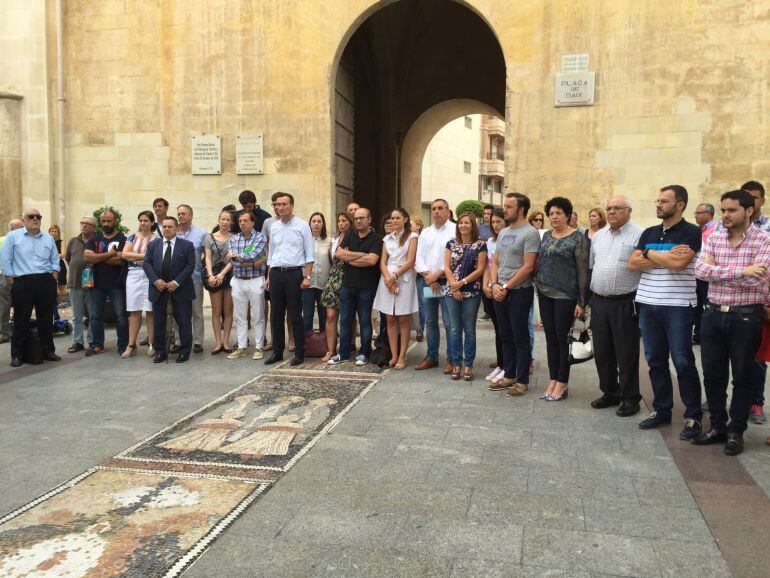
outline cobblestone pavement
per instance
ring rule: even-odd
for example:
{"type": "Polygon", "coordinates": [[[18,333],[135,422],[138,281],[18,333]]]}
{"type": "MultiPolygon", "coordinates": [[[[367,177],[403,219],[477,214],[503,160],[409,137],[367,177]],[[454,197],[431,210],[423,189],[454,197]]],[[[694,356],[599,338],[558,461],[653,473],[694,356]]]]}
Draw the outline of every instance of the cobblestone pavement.
{"type": "MultiPolygon", "coordinates": [[[[321,441],[218,539],[185,576],[680,576],[768,576],[766,554],[755,551],[750,563],[739,564],[745,528],[715,524],[749,492],[763,513],[770,488],[770,452],[763,444],[769,429],[751,425],[744,456],[721,462],[717,470],[741,472],[737,479],[695,479],[683,462],[722,459],[717,453],[670,440],[671,432],[640,432],[637,418],[617,418],[612,410],[592,410],[588,404],[599,392],[593,363],[575,366],[568,401],[550,403],[537,398],[547,381],[544,363],[538,364],[528,395],[513,399],[487,390],[483,377],[494,350],[489,322],[480,322],[477,376],[473,382],[453,382],[437,370],[416,372],[411,368],[424,354],[425,343],[413,347],[406,371],[391,371],[321,441]]],[[[203,353],[182,365],[154,366],[148,358],[118,359],[113,349],[90,360],[64,353],[65,363],[18,370],[0,367],[0,467],[3,489],[0,495],[0,516],[135,443],[266,369],[248,356],[231,362],[203,353]]],[[[544,361],[543,334],[537,336],[536,359],[544,361]]],[[[766,536],[768,521],[758,518],[749,522],[766,536]]],[[[66,350],[68,338],[58,337],[57,349],[66,350]]],[[[2,345],[0,359],[8,359],[8,345],[2,345]]]]}

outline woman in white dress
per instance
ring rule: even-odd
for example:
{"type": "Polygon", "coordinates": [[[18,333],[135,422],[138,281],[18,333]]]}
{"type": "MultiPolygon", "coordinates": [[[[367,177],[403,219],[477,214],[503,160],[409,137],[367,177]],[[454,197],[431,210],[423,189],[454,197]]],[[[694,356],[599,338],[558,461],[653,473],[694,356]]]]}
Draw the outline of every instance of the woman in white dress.
{"type": "Polygon", "coordinates": [[[402,207],[392,211],[390,221],[390,232],[383,240],[383,247],[380,262],[381,276],[373,307],[380,312],[387,315],[387,331],[392,356],[389,365],[400,370],[406,366],[406,355],[409,343],[411,315],[419,310],[414,267],[417,248],[417,234],[411,232],[410,216],[402,207]]]}
{"type": "Polygon", "coordinates": [[[147,352],[148,357],[154,355],[152,346],[153,324],[152,305],[148,298],[149,280],[143,269],[143,259],[149,243],[159,235],[152,230],[155,223],[155,217],[153,211],[143,211],[138,214],[139,227],[138,231],[128,237],[121,256],[127,262],[126,291],[126,310],[129,316],[129,344],[121,356],[125,359],[136,355],[136,344],[142,321],[142,312],[146,313],[146,326],[148,338],[150,345],[147,352]]]}

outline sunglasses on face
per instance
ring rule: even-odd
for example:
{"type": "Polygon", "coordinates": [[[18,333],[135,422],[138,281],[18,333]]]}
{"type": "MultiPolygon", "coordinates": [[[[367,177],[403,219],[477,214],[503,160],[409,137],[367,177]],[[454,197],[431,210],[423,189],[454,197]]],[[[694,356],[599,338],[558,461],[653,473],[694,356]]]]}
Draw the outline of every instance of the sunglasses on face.
{"type": "Polygon", "coordinates": [[[26,218],[29,220],[42,220],[42,216],[39,214],[32,214],[30,215],[26,215],[26,218]]]}

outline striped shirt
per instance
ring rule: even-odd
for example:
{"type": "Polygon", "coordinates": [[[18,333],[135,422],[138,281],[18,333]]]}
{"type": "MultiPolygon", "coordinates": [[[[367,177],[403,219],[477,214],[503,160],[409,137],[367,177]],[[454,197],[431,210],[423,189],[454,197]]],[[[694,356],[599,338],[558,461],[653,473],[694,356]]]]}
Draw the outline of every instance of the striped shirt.
{"type": "Polygon", "coordinates": [[[641,273],[627,270],[628,260],[638,243],[642,232],[641,228],[629,221],[617,230],[607,227],[597,231],[592,240],[590,250],[589,267],[592,271],[591,280],[591,290],[598,295],[605,297],[625,295],[636,291],[641,273]]]}
{"type": "Polygon", "coordinates": [[[243,279],[251,279],[264,276],[266,268],[264,262],[259,265],[255,265],[257,260],[264,258],[267,245],[266,239],[262,233],[253,231],[249,237],[244,237],[243,233],[239,233],[232,236],[229,240],[229,250],[232,255],[241,257],[241,261],[232,260],[233,268],[233,274],[236,278],[243,279]]]}
{"type": "MultiPolygon", "coordinates": [[[[695,269],[694,257],[681,272],[664,267],[658,267],[642,272],[636,296],[636,302],[651,305],[689,307],[697,304],[695,269]]],[[[668,251],[679,245],[687,245],[697,254],[701,248],[701,232],[697,226],[682,220],[667,229],[660,225],[650,227],[642,233],[636,249],[643,250],[647,249],[664,252],[668,251]]]]}
{"type": "Polygon", "coordinates": [[[756,264],[763,264],[770,267],[770,234],[752,225],[747,230],[736,248],[731,245],[728,229],[723,228],[712,233],[709,237],[696,263],[696,274],[699,279],[709,282],[708,301],[714,304],[729,306],[763,304],[768,304],[769,278],[759,280],[751,277],[747,278],[742,277],[742,272],[745,267],[756,264]],[[708,264],[705,259],[712,259],[716,265],[708,264]]]}

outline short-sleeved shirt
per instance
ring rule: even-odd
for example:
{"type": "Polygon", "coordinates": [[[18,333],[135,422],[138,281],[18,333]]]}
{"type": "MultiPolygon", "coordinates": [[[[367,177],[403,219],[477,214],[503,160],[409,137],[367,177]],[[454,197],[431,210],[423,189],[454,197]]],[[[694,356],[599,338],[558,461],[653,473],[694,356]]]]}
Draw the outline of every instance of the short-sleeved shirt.
{"type": "Polygon", "coordinates": [[[84,253],[86,242],[79,236],[74,236],[68,243],[65,254],[66,260],[68,262],[67,279],[67,286],[71,289],[82,289],[82,272],[86,265],[84,259],[84,253]]]}
{"type": "MultiPolygon", "coordinates": [[[[693,258],[684,270],[678,272],[664,267],[656,267],[641,274],[636,296],[636,301],[643,304],[667,306],[693,306],[697,304],[695,266],[695,258],[693,258]]],[[[687,245],[697,254],[701,248],[701,233],[699,228],[695,225],[682,220],[671,227],[665,229],[661,224],[645,229],[640,238],[636,250],[642,250],[668,251],[678,245],[687,245]]]]}
{"type": "MultiPolygon", "coordinates": [[[[124,265],[109,265],[105,263],[99,263],[91,266],[94,277],[94,288],[101,289],[110,289],[122,287],[120,280],[121,272],[124,265]]],[[[119,232],[111,238],[105,238],[102,234],[98,234],[90,238],[85,246],[85,250],[90,250],[97,254],[103,254],[109,252],[110,244],[117,243],[117,251],[122,251],[127,239],[124,234],[119,232]]]]}
{"type": "Polygon", "coordinates": [[[220,241],[215,238],[213,233],[207,235],[204,240],[204,248],[210,249],[212,262],[211,263],[212,268],[223,267],[227,265],[227,255],[229,248],[229,238],[224,241],[220,241]]]}
{"type": "MultiPolygon", "coordinates": [[[[461,280],[474,272],[478,266],[479,254],[487,251],[487,242],[480,239],[470,243],[459,243],[455,240],[451,240],[446,244],[446,249],[450,251],[450,266],[456,280],[461,280]]],[[[480,294],[481,288],[481,277],[472,282],[462,286],[460,290],[463,297],[474,297],[480,294]]]]}
{"type": "MultiPolygon", "coordinates": [[[[344,264],[343,286],[353,288],[371,288],[376,289],[379,282],[380,272],[379,259],[373,266],[367,267],[355,267],[347,263],[344,264]]],[[[381,256],[383,242],[381,237],[371,228],[365,237],[361,238],[357,231],[352,231],[345,236],[339,246],[352,252],[369,253],[374,253],[381,256]]]]}
{"type": "MultiPolygon", "coordinates": [[[[515,228],[505,227],[498,235],[495,251],[499,263],[498,280],[502,283],[509,281],[524,264],[524,253],[538,253],[540,244],[540,236],[537,230],[529,224],[525,224],[515,228]]],[[[527,278],[517,287],[523,288],[532,286],[531,278],[527,278]]]]}

